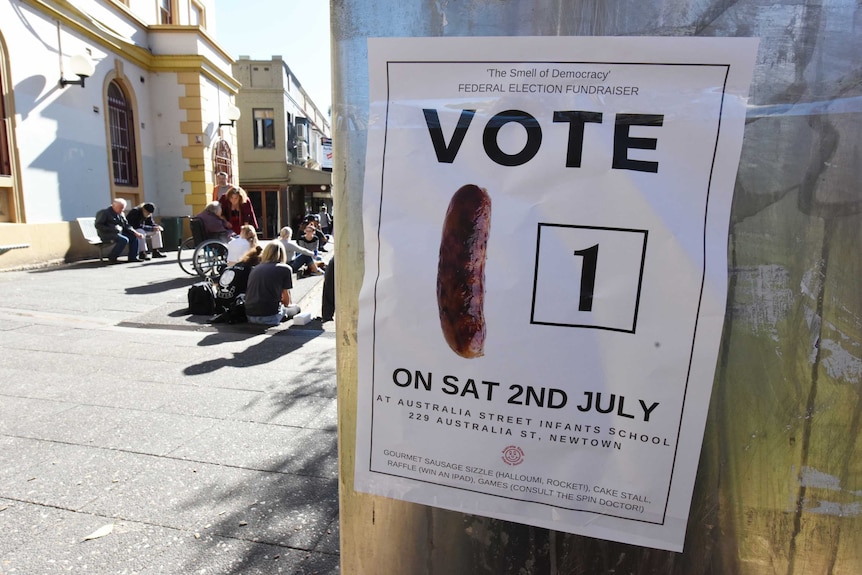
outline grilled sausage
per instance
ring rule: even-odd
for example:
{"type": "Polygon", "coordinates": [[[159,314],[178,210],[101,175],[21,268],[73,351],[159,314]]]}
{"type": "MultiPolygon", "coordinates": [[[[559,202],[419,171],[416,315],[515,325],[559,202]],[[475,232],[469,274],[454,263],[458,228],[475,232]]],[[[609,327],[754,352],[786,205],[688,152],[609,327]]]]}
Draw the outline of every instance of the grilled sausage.
{"type": "Polygon", "coordinates": [[[452,197],[444,220],[439,255],[437,282],[437,295],[440,321],[444,338],[453,351],[462,357],[471,358],[482,356],[485,338],[484,301],[484,272],[487,244],[490,228],[491,202],[486,190],[475,185],[469,184],[461,187],[452,197]]]}

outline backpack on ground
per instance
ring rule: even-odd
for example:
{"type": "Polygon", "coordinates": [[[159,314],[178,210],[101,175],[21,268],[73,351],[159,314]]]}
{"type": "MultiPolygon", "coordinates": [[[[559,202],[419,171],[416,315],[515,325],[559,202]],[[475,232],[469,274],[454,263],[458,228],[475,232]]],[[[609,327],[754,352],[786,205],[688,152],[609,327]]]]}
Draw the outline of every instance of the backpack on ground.
{"type": "Polygon", "coordinates": [[[245,311],[245,294],[240,294],[226,307],[219,307],[218,310],[222,312],[210,319],[210,323],[223,323],[232,324],[247,323],[247,317],[245,311]]]}
{"type": "Polygon", "coordinates": [[[197,315],[213,315],[216,311],[216,300],[213,286],[210,281],[197,282],[188,289],[188,310],[190,314],[197,315]]]}

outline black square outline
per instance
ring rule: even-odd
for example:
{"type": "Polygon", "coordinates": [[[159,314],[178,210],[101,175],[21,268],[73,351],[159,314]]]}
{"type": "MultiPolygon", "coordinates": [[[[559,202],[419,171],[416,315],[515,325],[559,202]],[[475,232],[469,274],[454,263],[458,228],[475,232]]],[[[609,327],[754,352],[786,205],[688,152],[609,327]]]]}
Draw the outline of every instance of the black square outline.
{"type": "Polygon", "coordinates": [[[530,323],[534,325],[589,329],[596,329],[626,333],[635,334],[641,295],[648,237],[648,230],[623,228],[566,224],[544,223],[540,222],[537,225],[536,247],[533,286],[531,305],[530,323]],[[575,324],[539,321],[535,320],[536,291],[538,278],[539,252],[541,241],[542,226],[549,227],[586,229],[616,232],[637,233],[642,234],[643,242],[638,279],[636,298],[631,329],[627,329],[596,325],[575,324]]]}

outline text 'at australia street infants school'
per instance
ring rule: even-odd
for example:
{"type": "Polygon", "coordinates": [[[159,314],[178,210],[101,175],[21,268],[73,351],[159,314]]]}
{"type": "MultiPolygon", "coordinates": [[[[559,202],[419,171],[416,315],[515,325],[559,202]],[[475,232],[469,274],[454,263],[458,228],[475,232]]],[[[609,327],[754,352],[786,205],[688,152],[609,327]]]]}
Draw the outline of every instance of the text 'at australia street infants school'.
{"type": "MultiPolygon", "coordinates": [[[[390,395],[378,395],[374,401],[409,409],[407,419],[455,427],[464,430],[534,439],[545,438],[553,442],[581,444],[587,446],[621,449],[622,444],[616,441],[599,440],[594,437],[601,434],[608,437],[671,447],[667,437],[659,437],[631,431],[624,427],[627,420],[649,422],[661,403],[638,398],[630,400],[631,411],[626,406],[626,396],[600,392],[584,391],[575,407],[578,413],[610,414],[620,419],[603,433],[602,426],[551,420],[551,415],[543,416],[549,419],[512,415],[483,411],[442,403],[394,397],[390,395]],[[535,428],[551,431],[545,436],[538,436],[535,428]],[[572,436],[572,432],[585,432],[586,436],[572,436]]],[[[442,377],[442,394],[493,402],[496,393],[503,395],[507,404],[559,410],[567,406],[568,396],[565,390],[518,384],[510,384],[504,389],[499,382],[467,380],[461,386],[456,376],[447,375],[442,377]]],[[[399,367],[392,373],[392,380],[395,387],[431,390],[434,378],[432,373],[413,372],[399,367]]]]}
{"type": "Polygon", "coordinates": [[[749,38],[422,38],[369,40],[370,116],[363,201],[365,272],[359,303],[359,376],[355,484],[358,491],[626,543],[682,551],[724,315],[728,220],[757,42],[749,38]],[[581,55],[569,62],[560,54],[581,55]]]}

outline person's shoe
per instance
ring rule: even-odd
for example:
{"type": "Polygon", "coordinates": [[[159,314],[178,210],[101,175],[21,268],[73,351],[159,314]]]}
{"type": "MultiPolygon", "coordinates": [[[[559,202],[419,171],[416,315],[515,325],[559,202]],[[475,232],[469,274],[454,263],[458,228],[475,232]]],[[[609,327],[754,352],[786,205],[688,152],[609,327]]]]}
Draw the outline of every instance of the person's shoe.
{"type": "Polygon", "coordinates": [[[321,252],[328,253],[328,250],[324,248],[319,248],[320,253],[321,252]]]}
{"type": "Polygon", "coordinates": [[[155,258],[165,258],[168,256],[162,252],[158,250],[154,250],[152,253],[152,257],[155,258]]]}
{"type": "Polygon", "coordinates": [[[129,257],[128,260],[128,262],[132,263],[134,262],[138,262],[142,261],[141,259],[134,257],[129,257]]]}
{"type": "Polygon", "coordinates": [[[313,276],[319,276],[324,275],[324,272],[318,269],[319,270],[314,271],[310,271],[309,270],[308,275],[313,276]]]}
{"type": "Polygon", "coordinates": [[[116,258],[118,257],[109,257],[108,259],[108,263],[109,265],[113,265],[122,263],[116,258]]]}
{"type": "Polygon", "coordinates": [[[150,256],[145,252],[140,252],[137,259],[141,261],[150,259],[150,256]]]}

